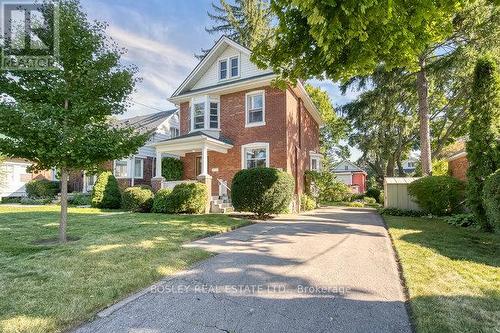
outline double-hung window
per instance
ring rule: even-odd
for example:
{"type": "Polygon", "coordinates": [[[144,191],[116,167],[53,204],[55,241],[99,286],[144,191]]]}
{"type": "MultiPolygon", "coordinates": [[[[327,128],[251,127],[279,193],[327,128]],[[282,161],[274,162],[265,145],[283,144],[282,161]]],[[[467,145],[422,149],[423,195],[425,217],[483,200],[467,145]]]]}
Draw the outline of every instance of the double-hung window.
{"type": "Polygon", "coordinates": [[[227,59],[225,59],[219,61],[219,80],[223,80],[227,79],[228,75],[228,63],[227,59]]]}
{"type": "Polygon", "coordinates": [[[253,144],[242,145],[242,168],[245,169],[260,167],[269,167],[269,143],[251,143],[253,144]]]}
{"type": "Polygon", "coordinates": [[[205,104],[206,103],[203,102],[199,103],[195,103],[193,109],[193,128],[194,130],[199,129],[204,129],[205,121],[205,104]]]}
{"type": "Polygon", "coordinates": [[[264,91],[256,91],[258,92],[253,92],[246,94],[246,127],[265,125],[265,97],[264,91]]]}
{"type": "Polygon", "coordinates": [[[127,174],[128,168],[128,161],[126,160],[117,160],[115,161],[114,170],[114,176],[117,178],[127,178],[128,176],[128,172],[127,174]]]}
{"type": "Polygon", "coordinates": [[[311,152],[310,155],[310,170],[313,171],[321,171],[321,155],[316,153],[311,152]]]}
{"type": "Polygon", "coordinates": [[[239,56],[234,56],[232,57],[226,58],[219,60],[219,80],[224,80],[232,78],[236,78],[240,76],[240,69],[239,71],[240,63],[239,56]]]}
{"type": "Polygon", "coordinates": [[[191,117],[193,121],[191,123],[191,131],[204,130],[218,130],[220,127],[220,103],[217,97],[211,97],[207,95],[203,95],[205,96],[200,96],[192,100],[191,112],[191,117]]]}
{"type": "Polygon", "coordinates": [[[138,179],[142,179],[143,178],[144,164],[144,160],[141,158],[135,158],[134,161],[134,178],[138,179]]]}

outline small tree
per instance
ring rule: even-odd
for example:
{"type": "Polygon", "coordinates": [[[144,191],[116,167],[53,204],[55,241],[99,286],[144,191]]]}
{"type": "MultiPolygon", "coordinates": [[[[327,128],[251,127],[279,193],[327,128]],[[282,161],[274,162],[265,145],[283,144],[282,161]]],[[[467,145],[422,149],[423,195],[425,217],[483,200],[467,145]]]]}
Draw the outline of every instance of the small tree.
{"type": "Polygon", "coordinates": [[[54,33],[50,28],[55,20],[59,19],[60,54],[54,70],[16,70],[0,72],[0,91],[11,98],[0,100],[0,132],[6,136],[0,139],[0,151],[10,157],[21,157],[34,162],[34,169],[42,170],[56,167],[61,173],[61,214],[59,230],[59,242],[66,242],[68,172],[74,170],[91,170],[106,161],[124,157],[134,153],[147,140],[147,134],[138,134],[129,128],[120,128],[112,126],[109,120],[112,116],[125,112],[127,98],[133,90],[136,81],[134,68],[121,66],[119,61],[122,53],[105,35],[105,24],[97,22],[89,23],[77,0],[57,1],[59,15],[55,16],[50,3],[42,4],[44,20],[50,24],[31,32],[49,46],[54,37],[54,33]]]}
{"type": "Polygon", "coordinates": [[[483,188],[485,179],[491,174],[500,167],[500,81],[497,67],[495,62],[487,56],[478,61],[474,74],[473,92],[471,102],[471,112],[473,118],[470,127],[469,140],[467,141],[466,148],[469,165],[467,172],[467,197],[468,205],[483,229],[487,231],[492,231],[493,227],[488,221],[482,199],[483,188]]]}

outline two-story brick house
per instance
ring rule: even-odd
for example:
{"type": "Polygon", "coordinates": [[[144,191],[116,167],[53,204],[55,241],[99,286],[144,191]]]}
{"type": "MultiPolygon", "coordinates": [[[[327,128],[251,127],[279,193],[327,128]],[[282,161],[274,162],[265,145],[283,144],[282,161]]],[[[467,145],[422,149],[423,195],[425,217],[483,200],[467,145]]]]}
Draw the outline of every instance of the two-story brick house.
{"type": "MultiPolygon", "coordinates": [[[[154,144],[158,156],[165,153],[177,155],[184,161],[184,180],[200,180],[210,185],[213,196],[225,196],[228,192],[233,177],[240,169],[263,166],[279,168],[293,175],[296,183],[296,194],[300,195],[304,189],[304,171],[311,169],[319,169],[321,161],[319,150],[319,128],[322,124],[319,113],[300,81],[295,87],[289,87],[283,90],[271,86],[272,80],[277,77],[272,71],[259,69],[250,60],[251,51],[226,37],[222,37],[173,94],[168,100],[178,106],[180,111],[180,136],[154,144]]],[[[166,186],[160,174],[153,179],[154,187],[166,186]]]]}

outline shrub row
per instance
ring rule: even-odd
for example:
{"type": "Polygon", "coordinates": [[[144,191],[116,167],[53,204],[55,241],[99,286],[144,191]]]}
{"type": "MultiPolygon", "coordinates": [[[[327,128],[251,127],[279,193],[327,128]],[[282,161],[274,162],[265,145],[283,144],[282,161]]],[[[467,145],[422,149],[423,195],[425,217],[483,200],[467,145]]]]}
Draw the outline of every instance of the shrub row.
{"type": "Polygon", "coordinates": [[[26,192],[28,197],[32,199],[44,199],[48,198],[53,199],[60,191],[60,181],[50,181],[46,179],[38,179],[29,181],[26,185],[26,192]]]}
{"type": "Polygon", "coordinates": [[[180,213],[197,214],[203,213],[205,210],[208,193],[206,185],[201,183],[183,183],[176,185],[172,191],[165,189],[159,191],[154,198],[152,206],[152,212],[159,213],[163,213],[176,214],[180,213]]]}
{"type": "Polygon", "coordinates": [[[428,213],[439,216],[448,215],[460,212],[462,204],[464,200],[464,183],[453,177],[449,176],[428,176],[419,179],[408,185],[408,192],[422,209],[428,213]]]}

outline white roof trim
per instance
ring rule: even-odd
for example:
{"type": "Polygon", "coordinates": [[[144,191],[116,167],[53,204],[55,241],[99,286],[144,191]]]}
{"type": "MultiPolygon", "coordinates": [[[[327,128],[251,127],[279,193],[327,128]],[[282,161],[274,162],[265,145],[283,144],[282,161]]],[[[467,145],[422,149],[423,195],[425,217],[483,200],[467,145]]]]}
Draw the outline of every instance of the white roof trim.
{"type": "Polygon", "coordinates": [[[297,84],[293,89],[297,95],[301,96],[305,106],[308,111],[318,124],[320,126],[324,124],[321,118],[321,115],[313,102],[311,98],[300,81],[297,81],[297,84]]]}
{"type": "Polygon", "coordinates": [[[188,76],[174,92],[170,98],[173,98],[180,94],[183,90],[192,80],[207,64],[211,64],[213,61],[211,59],[218,49],[224,45],[233,47],[243,53],[250,55],[251,51],[245,47],[237,43],[226,36],[222,36],[210,50],[208,53],[198,64],[188,76]]]}

